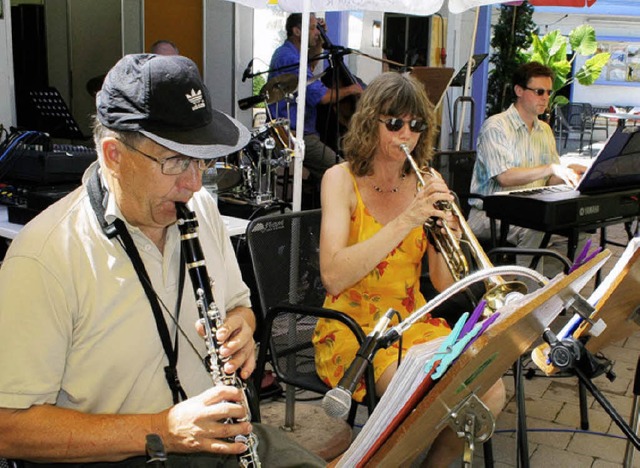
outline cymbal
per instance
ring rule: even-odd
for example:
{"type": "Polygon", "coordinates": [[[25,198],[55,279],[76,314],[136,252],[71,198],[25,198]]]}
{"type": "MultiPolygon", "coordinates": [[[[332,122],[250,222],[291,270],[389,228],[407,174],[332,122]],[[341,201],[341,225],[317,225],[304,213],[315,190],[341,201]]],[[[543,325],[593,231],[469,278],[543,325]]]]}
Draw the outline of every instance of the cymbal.
{"type": "Polygon", "coordinates": [[[271,104],[277,102],[285,98],[287,94],[295,92],[298,84],[298,75],[292,73],[279,75],[269,80],[260,90],[260,95],[265,96],[266,103],[271,104]]]}

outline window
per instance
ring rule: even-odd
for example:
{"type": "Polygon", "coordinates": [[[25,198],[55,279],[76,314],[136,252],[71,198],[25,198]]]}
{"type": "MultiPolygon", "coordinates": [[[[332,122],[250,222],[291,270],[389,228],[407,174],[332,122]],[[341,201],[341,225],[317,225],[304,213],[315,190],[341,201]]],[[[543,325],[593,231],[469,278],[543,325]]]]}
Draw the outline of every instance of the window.
{"type": "Polygon", "coordinates": [[[611,82],[629,82],[640,83],[640,41],[635,42],[629,41],[599,41],[598,47],[599,51],[611,53],[611,57],[608,63],[603,69],[600,79],[611,82]]]}

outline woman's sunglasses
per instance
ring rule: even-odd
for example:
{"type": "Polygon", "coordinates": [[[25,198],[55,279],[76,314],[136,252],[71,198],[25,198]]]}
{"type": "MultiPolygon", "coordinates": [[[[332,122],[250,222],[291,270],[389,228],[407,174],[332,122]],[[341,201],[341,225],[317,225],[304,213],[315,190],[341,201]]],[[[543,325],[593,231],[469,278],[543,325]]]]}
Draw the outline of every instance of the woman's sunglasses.
{"type": "Polygon", "coordinates": [[[416,133],[420,133],[424,132],[427,128],[427,124],[424,120],[414,119],[405,121],[405,120],[398,118],[390,118],[386,119],[379,119],[379,122],[384,123],[387,129],[392,132],[399,132],[403,127],[406,122],[409,126],[410,131],[416,133]]]}

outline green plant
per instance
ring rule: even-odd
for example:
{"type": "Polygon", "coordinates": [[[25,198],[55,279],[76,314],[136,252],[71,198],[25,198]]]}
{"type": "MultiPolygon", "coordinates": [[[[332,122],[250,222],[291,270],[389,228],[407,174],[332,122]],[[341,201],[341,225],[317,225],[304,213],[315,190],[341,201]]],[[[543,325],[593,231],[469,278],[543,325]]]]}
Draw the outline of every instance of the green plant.
{"type": "Polygon", "coordinates": [[[489,60],[493,67],[489,75],[486,110],[488,116],[501,112],[509,106],[514,99],[511,83],[513,73],[518,66],[529,61],[517,52],[530,46],[531,42],[531,33],[536,30],[535,24],[532,19],[533,7],[524,1],[521,5],[501,5],[499,18],[494,27],[491,45],[493,51],[489,60]]]}
{"type": "MultiPolygon", "coordinates": [[[[266,82],[264,75],[257,75],[253,77],[252,84],[252,95],[255,96],[259,95],[262,88],[266,82]]],[[[254,105],[254,107],[261,108],[265,107],[264,101],[254,105]]]]}
{"type": "Polygon", "coordinates": [[[597,42],[594,28],[588,25],[581,25],[570,32],[568,38],[561,35],[560,31],[554,30],[541,37],[533,32],[531,46],[524,54],[529,59],[526,61],[536,61],[548,66],[554,71],[553,92],[550,99],[550,109],[567,104],[569,100],[564,96],[558,94],[558,91],[576,81],[582,85],[590,85],[594,83],[609,60],[610,54],[606,52],[597,53],[597,42]],[[571,77],[572,65],[577,56],[589,57],[576,73],[571,77]],[[569,44],[573,53],[571,58],[567,60],[567,48],[569,44]]]}

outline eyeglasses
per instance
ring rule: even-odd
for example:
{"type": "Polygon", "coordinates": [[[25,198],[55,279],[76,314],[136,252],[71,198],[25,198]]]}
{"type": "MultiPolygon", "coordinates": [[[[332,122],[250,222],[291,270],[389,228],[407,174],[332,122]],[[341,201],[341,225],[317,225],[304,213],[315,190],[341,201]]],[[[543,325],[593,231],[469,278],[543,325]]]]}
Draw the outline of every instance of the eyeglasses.
{"type": "Polygon", "coordinates": [[[405,123],[407,123],[411,132],[417,133],[421,133],[425,131],[428,126],[426,122],[422,120],[418,119],[404,120],[399,118],[395,118],[382,119],[378,119],[380,123],[384,123],[387,129],[392,132],[398,132],[403,128],[405,123]]]}
{"type": "Polygon", "coordinates": [[[205,171],[214,165],[216,159],[197,159],[182,155],[171,156],[166,158],[158,159],[128,144],[124,141],[119,139],[122,144],[128,148],[159,164],[160,164],[162,173],[166,175],[177,175],[181,174],[187,170],[192,161],[197,162],[197,166],[200,171],[205,171]]]}
{"type": "Polygon", "coordinates": [[[530,88],[525,86],[525,89],[533,92],[538,96],[542,96],[546,93],[550,97],[553,91],[552,89],[534,88],[530,88]]]}

